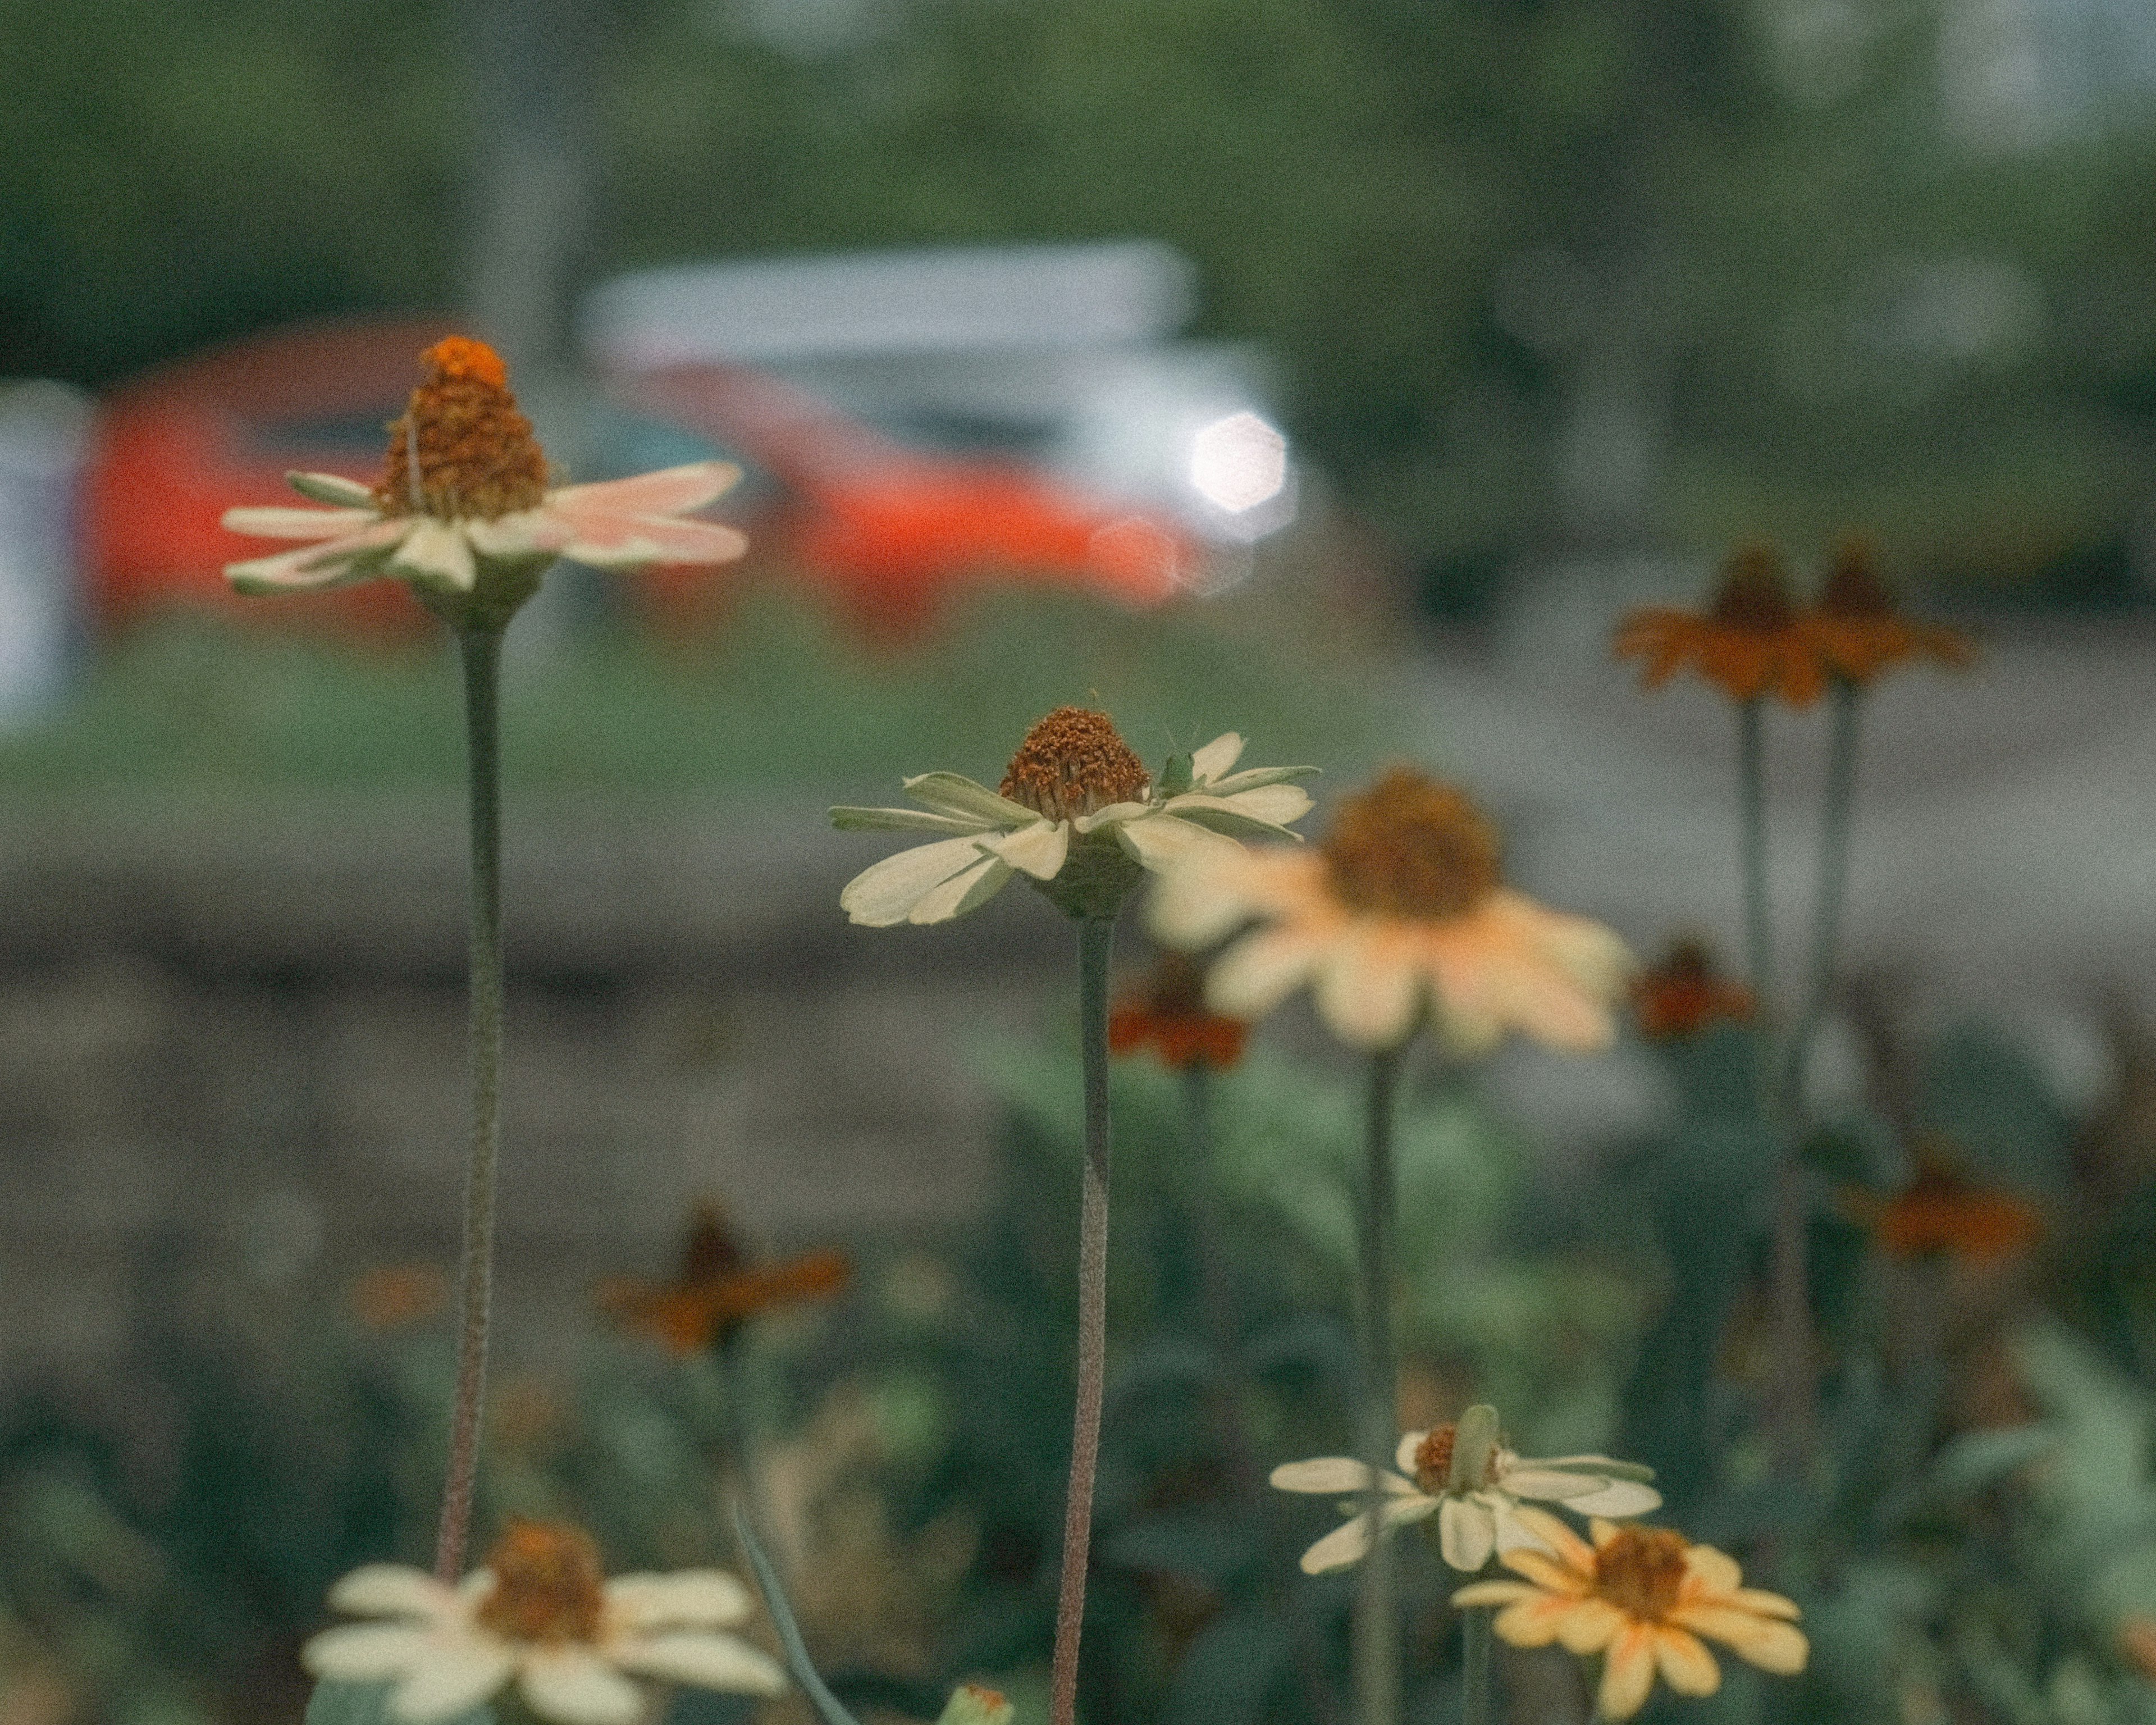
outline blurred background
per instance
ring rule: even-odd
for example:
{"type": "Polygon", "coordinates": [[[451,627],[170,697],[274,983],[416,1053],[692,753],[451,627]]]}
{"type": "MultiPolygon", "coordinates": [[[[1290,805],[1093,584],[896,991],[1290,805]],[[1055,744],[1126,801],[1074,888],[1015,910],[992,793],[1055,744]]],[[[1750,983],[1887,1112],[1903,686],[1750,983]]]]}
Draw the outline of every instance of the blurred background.
{"type": "MultiPolygon", "coordinates": [[[[423,1548],[462,1143],[463,835],[454,668],[425,617],[390,583],[288,603],[230,598],[224,508],[277,501],[294,465],[372,480],[423,346],[452,328],[493,341],[561,471],[586,480],[723,454],[747,475],[719,508],[755,545],[739,567],[612,579],[562,569],[513,634],[506,725],[511,1017],[497,1504],[583,1513],[625,1566],[722,1556],[701,1434],[730,1393],[593,1304],[603,1278],[663,1278],[698,1199],[720,1198],[756,1252],[843,1244],[856,1266],[844,1300],[771,1323],[758,1404],[840,1555],[816,1568],[805,1507],[793,1552],[809,1625],[870,1701],[932,1716],[932,1678],[1033,1670],[1034,1623],[953,1643],[956,1600],[1034,1596],[1060,1468],[1056,1373],[992,1443],[967,1424],[1014,1310],[1055,1363],[1065,1173],[1065,931],[1015,891],[958,927],[885,935],[846,927],[835,894],[879,850],[825,827],[826,803],[891,801],[899,775],[945,767],[993,782],[1030,720],[1064,701],[1107,707],[1149,762],[1235,728],[1259,762],[1317,761],[1335,792],[1398,755],[1460,775],[1506,823],[1520,882],[1654,950],[1686,932],[1730,947],[1738,926],[1729,717],[1702,689],[1640,698],[1605,644],[1626,605],[1696,600],[1732,542],[1776,539],[1809,581],[1844,533],[1867,534],[1907,599],[1984,639],[1974,673],[1893,683],[1870,705],[1851,911],[1854,988],[1829,1027],[1820,1106],[1876,1102],[1881,1070],[1948,1071],[1940,1119],[2012,1118],[1989,1173],[2074,1202],[2059,1159],[2099,1124],[2143,1174],[2155,919],[2156,8],[2126,0],[360,0],[16,3],[0,74],[0,1722],[296,1717],[295,1648],[341,1566],[423,1548]],[[813,1578],[844,1573],[916,1611],[905,1623],[813,1578]],[[1016,1481],[1017,1510],[977,1502],[980,1469],[1016,1481]]],[[[1676,1117],[1684,1086],[1637,1040],[1602,1062],[1507,1054],[1469,1096],[1430,1081],[1430,1166],[1476,1192],[1446,1248],[1507,1270],[1430,1295],[1419,1393],[1432,1419],[1501,1376],[1527,1429],[1563,1449],[1609,1440],[1631,1348],[1665,1296],[1630,1245],[1568,1220],[1611,1158],[1676,1117]]],[[[1246,1645],[1229,1560],[1131,1536],[1100,1713],[1197,1722],[1246,1645]]],[[[1256,1312],[1339,1307],[1332,1196],[1276,1190],[1264,1141],[1246,1153],[1256,1312]]],[[[1770,739],[1777,918],[1792,952],[1809,901],[1823,726],[1792,716],[1770,739]]],[[[1284,1347],[1275,1437],[1322,1443],[1329,1342],[1284,1347]]],[[[1176,1309],[1138,1209],[1126,1322],[1176,1309]]],[[[1344,1074],[1294,1013],[1265,1034],[1330,1086],[1344,1074]]],[[[1331,1091],[1265,1117],[1353,1133],[1331,1091]]],[[[1127,1502],[1177,1510],[1152,1458],[1127,1502]]]]}

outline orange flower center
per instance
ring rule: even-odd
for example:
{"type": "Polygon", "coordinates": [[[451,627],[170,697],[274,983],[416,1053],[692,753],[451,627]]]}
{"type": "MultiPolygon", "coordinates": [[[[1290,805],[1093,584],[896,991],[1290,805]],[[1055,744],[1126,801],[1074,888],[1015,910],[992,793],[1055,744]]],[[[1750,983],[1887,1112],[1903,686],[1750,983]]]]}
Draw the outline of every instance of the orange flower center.
{"type": "Polygon", "coordinates": [[[596,1638],[603,1606],[603,1579],[596,1545],[588,1535],[570,1525],[513,1518],[486,1559],[497,1584],[475,1615],[480,1625],[508,1640],[530,1643],[589,1642],[596,1638]]]}
{"type": "Polygon", "coordinates": [[[1395,916],[1436,919],[1456,917],[1473,909],[1495,889],[1500,878],[1501,845],[1495,829],[1465,795],[1408,768],[1394,768],[1368,790],[1343,801],[1321,847],[1336,896],[1353,909],[1395,916]]]}
{"type": "Polygon", "coordinates": [[[1676,1607],[1686,1569],[1686,1555],[1689,1543],[1680,1534],[1667,1529],[1626,1526],[1620,1530],[1597,1553],[1594,1592],[1637,1620],[1661,1621],[1676,1607]]]}
{"type": "Polygon", "coordinates": [[[1144,795],[1150,780],[1142,762],[1126,744],[1106,714],[1064,706],[1034,723],[1009,763],[999,788],[1001,794],[1056,822],[1091,814],[1110,804],[1137,799],[1144,795]]]}
{"type": "Polygon", "coordinates": [[[1771,636],[1789,627],[1795,620],[1795,611],[1781,558],[1771,546],[1758,543],[1738,547],[1724,566],[1722,582],[1708,611],[1709,618],[1718,625],[1749,634],[1771,636]]]}
{"type": "Polygon", "coordinates": [[[406,413],[390,424],[383,474],[373,490],[376,505],[385,515],[427,514],[442,519],[492,519],[538,506],[545,494],[548,471],[544,454],[506,386],[506,366],[490,347],[469,337],[449,337],[422,355],[426,379],[412,393],[406,413]]]}
{"type": "Polygon", "coordinates": [[[1869,545],[1854,538],[1840,546],[1822,589],[1817,609],[1825,615],[1848,619],[1878,619],[1892,616],[1896,609],[1892,597],[1877,573],[1869,545]]]}
{"type": "Polygon", "coordinates": [[[1447,1486],[1456,1435],[1456,1425],[1450,1424],[1433,1427],[1424,1435],[1414,1455],[1414,1473],[1417,1489],[1428,1497],[1440,1495],[1447,1486]]]}

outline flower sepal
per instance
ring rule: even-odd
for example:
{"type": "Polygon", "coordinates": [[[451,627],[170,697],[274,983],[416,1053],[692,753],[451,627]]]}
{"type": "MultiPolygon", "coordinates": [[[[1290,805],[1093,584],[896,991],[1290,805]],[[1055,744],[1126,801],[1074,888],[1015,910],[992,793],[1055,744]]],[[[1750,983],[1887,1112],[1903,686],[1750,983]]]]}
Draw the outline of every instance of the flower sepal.
{"type": "Polygon", "coordinates": [[[473,557],[471,586],[461,587],[444,573],[430,568],[408,570],[400,565],[396,572],[405,576],[414,597],[438,619],[459,632],[501,632],[538,590],[543,577],[557,559],[551,551],[505,557],[473,557]]]}
{"type": "Polygon", "coordinates": [[[1061,867],[1050,878],[1030,877],[1033,886],[1067,916],[1078,921],[1112,921],[1126,899],[1143,876],[1146,868],[1119,840],[1115,829],[1076,837],[1069,847],[1061,867]]]}

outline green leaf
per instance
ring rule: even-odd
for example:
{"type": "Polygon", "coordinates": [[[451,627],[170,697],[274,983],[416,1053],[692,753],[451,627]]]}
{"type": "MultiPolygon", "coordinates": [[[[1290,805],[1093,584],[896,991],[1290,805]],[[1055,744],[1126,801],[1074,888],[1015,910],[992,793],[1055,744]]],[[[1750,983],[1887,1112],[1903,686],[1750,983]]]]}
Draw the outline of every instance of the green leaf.
{"type": "Polygon", "coordinates": [[[737,1502],[734,1517],[737,1530],[778,1635],[788,1666],[825,1725],[859,1725],[819,1676],[809,1659],[797,1623],[776,1572],[757,1538],[745,1504],[737,1502]]]}

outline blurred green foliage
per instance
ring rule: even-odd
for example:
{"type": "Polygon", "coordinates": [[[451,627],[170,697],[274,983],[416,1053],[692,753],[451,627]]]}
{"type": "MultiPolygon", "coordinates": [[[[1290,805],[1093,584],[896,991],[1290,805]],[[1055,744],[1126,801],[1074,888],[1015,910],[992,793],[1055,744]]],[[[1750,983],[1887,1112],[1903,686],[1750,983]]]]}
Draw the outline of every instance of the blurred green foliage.
{"type": "MultiPolygon", "coordinates": [[[[603,187],[587,275],[661,260],[907,243],[1154,234],[1188,251],[1204,280],[1204,332],[1261,341],[1283,359],[1291,418],[1311,449],[1424,568],[1434,603],[1458,608],[1522,550],[1642,541],[1712,549],[1748,531],[1810,542],[1863,525],[1902,567],[2103,585],[2129,562],[2156,380],[2156,124],[2128,100],[2045,108],[2025,147],[1975,145],[1946,111],[1943,3],[1823,9],[1716,0],[825,0],[826,33],[774,28],[767,0],[619,0],[585,22],[601,47],[580,62],[603,187]]],[[[0,123],[0,370],[103,380],[212,339],[303,314],[439,305],[454,298],[464,263],[476,99],[464,56],[480,9],[377,0],[327,8],[233,0],[180,14],[133,0],[8,1],[0,123]]]]}

